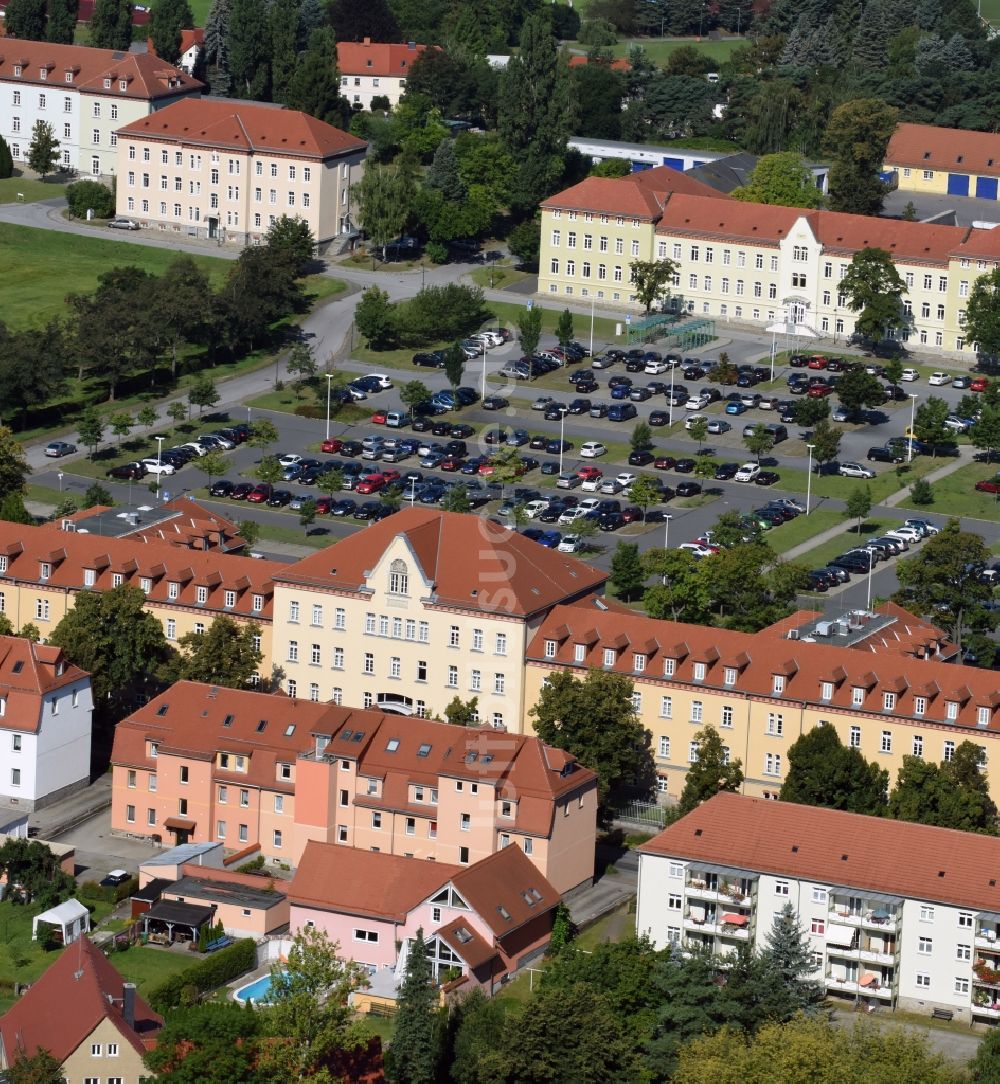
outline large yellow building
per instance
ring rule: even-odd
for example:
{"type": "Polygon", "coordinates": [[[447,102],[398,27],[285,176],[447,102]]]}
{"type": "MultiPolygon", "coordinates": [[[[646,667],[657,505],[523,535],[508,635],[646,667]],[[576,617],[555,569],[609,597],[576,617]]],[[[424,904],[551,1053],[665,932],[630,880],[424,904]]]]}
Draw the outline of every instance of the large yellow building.
{"type": "Polygon", "coordinates": [[[117,213],[138,219],[142,225],[175,233],[243,244],[259,243],[275,220],[283,215],[306,221],[321,252],[353,228],[350,188],[360,180],[367,143],[304,113],[260,104],[206,98],[181,102],[123,128],[118,133],[117,213]]]}
{"type": "MultiPolygon", "coordinates": [[[[642,722],[651,732],[661,794],[678,796],[695,753],[695,734],[705,726],[716,727],[730,756],[742,760],[745,794],[776,799],[788,770],[788,748],[805,732],[821,724],[834,727],[842,741],[896,776],[905,754],[948,761],[961,741],[970,740],[982,747],[984,764],[989,764],[1000,740],[1000,698],[995,673],[947,662],[955,653],[941,632],[891,604],[869,614],[853,614],[841,621],[822,621],[816,613],[803,613],[755,634],[651,619],[619,608],[584,603],[555,607],[535,634],[526,654],[525,699],[528,706],[536,700],[548,676],[556,670],[584,674],[590,667],[626,675],[634,683],[634,703],[642,722]]],[[[1000,803],[1000,773],[991,774],[992,796],[1000,803]]]]}
{"type": "Polygon", "coordinates": [[[625,306],[637,304],[628,286],[631,262],[636,259],[671,259],[677,267],[669,304],[690,314],[806,336],[848,336],[854,332],[855,315],[837,289],[855,253],[869,247],[890,251],[905,283],[904,315],[896,335],[912,348],[962,353],[971,349],[964,333],[966,299],[976,278],[1000,264],[1000,238],[991,230],[927,224],[739,202],[712,195],[692,194],[680,184],[691,180],[664,167],[616,180],[592,178],[548,199],[542,206],[539,293],[564,297],[591,298],[625,306]],[[664,175],[654,181],[638,181],[653,174],[664,175]],[[638,213],[640,203],[648,206],[645,214],[638,213]]]}

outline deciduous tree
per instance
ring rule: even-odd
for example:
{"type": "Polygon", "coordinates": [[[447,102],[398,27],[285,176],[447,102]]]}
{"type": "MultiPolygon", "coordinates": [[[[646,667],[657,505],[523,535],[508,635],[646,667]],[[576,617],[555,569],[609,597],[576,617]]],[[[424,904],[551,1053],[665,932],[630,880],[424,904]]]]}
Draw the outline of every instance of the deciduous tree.
{"type": "Polygon", "coordinates": [[[645,314],[649,314],[654,304],[668,296],[676,271],[676,264],[670,258],[646,261],[638,260],[632,262],[630,266],[631,280],[637,301],[644,306],[645,314]]]}
{"type": "Polygon", "coordinates": [[[218,403],[221,397],[214,381],[207,374],[200,374],[191,385],[188,392],[188,400],[190,404],[198,407],[199,417],[203,414],[205,408],[214,406],[218,403]]]}
{"type": "Polygon", "coordinates": [[[871,491],[868,485],[855,487],[848,496],[845,510],[849,518],[857,520],[856,532],[860,536],[864,520],[870,512],[872,507],[872,500],[871,491]]]}
{"type": "Polygon", "coordinates": [[[359,332],[368,342],[369,347],[376,350],[386,348],[395,338],[395,311],[387,292],[372,284],[364,291],[355,309],[355,324],[359,332]]]}
{"type": "Polygon", "coordinates": [[[861,367],[840,375],[836,388],[836,393],[841,405],[853,415],[858,415],[864,408],[881,406],[885,400],[883,386],[876,376],[869,374],[861,367]]]}
{"type": "MultiPolygon", "coordinates": [[[[265,243],[272,251],[283,253],[296,267],[299,273],[305,273],[311,264],[315,250],[315,239],[307,222],[299,216],[293,217],[283,214],[270,225],[265,236],[265,243]]],[[[314,115],[310,110],[302,110],[314,115]]]]}
{"type": "Polygon", "coordinates": [[[714,727],[707,726],[697,732],[694,737],[698,752],[692,756],[679,802],[681,814],[689,813],[704,801],[722,791],[738,792],[743,782],[742,762],[724,749],[720,735],[714,727]]]}
{"type": "Polygon", "coordinates": [[[91,458],[95,457],[97,449],[103,439],[104,429],[104,423],[100,414],[92,407],[87,407],[81,415],[76,428],[81,442],[90,449],[91,458]]]}
{"type": "Polygon", "coordinates": [[[621,675],[591,669],[582,681],[569,672],[553,673],[531,712],[536,732],[541,739],[576,756],[582,764],[597,773],[601,816],[606,817],[609,812],[608,802],[613,791],[621,787],[635,788],[642,793],[650,793],[655,775],[651,751],[651,733],[642,726],[632,701],[633,683],[621,675]]]}
{"type": "Polygon", "coordinates": [[[397,165],[383,165],[377,162],[367,164],[360,182],[352,187],[352,196],[356,204],[358,221],[371,247],[381,251],[385,261],[388,243],[398,237],[407,219],[413,197],[413,188],[409,175],[397,165]]]}
{"type": "Polygon", "coordinates": [[[536,306],[532,306],[520,312],[517,319],[518,337],[522,352],[526,356],[532,356],[537,349],[540,338],[542,322],[542,311],[536,306]]]}
{"type": "Polygon", "coordinates": [[[846,297],[848,306],[852,312],[859,313],[855,326],[858,332],[876,341],[883,339],[890,328],[899,326],[902,316],[902,297],[907,291],[905,283],[896,268],[891,254],[882,248],[864,248],[855,253],[838,287],[839,292],[846,297]]]}
{"type": "Polygon", "coordinates": [[[0,493],[5,494],[12,493],[22,495],[26,489],[26,481],[30,471],[23,445],[15,439],[13,432],[9,427],[0,425],[0,493]]]}
{"type": "Polygon", "coordinates": [[[884,813],[887,799],[888,772],[866,761],[859,749],[845,747],[833,726],[819,726],[805,732],[790,747],[788,753],[789,770],[780,792],[780,800],[877,816],[884,813]]]}
{"type": "Polygon", "coordinates": [[[781,152],[762,156],[748,178],[746,185],[735,190],[732,194],[734,198],[745,201],[792,207],[817,208],[823,205],[823,194],[816,185],[810,169],[805,164],[801,156],[795,152],[781,152]]]}
{"type": "Polygon", "coordinates": [[[29,168],[40,175],[43,181],[48,174],[52,173],[55,169],[60,157],[60,143],[56,137],[54,127],[44,120],[37,120],[33,126],[31,139],[28,150],[27,163],[29,168]]]}
{"type": "Polygon", "coordinates": [[[234,1001],[208,1002],[172,1011],[166,1025],[158,1033],[156,1046],[144,1055],[145,1066],[154,1073],[158,1084],[230,1084],[234,1081],[253,1083],[258,1080],[255,1064],[257,1040],[261,1030],[261,1016],[251,1005],[245,1007],[234,1001]]]}
{"type": "Polygon", "coordinates": [[[949,759],[935,765],[915,756],[904,756],[895,786],[889,796],[888,815],[897,819],[992,835],[998,835],[997,807],[990,795],[988,779],[979,746],[970,741],[962,741],[949,759]]]}
{"type": "Polygon", "coordinates": [[[759,464],[762,457],[772,450],[774,446],[774,439],[772,435],[765,427],[763,423],[758,423],[750,434],[743,438],[744,445],[747,449],[756,459],[759,464]]]}
{"type": "Polygon", "coordinates": [[[938,446],[950,440],[954,434],[945,423],[951,411],[948,403],[942,397],[931,395],[916,408],[914,415],[914,437],[932,446],[932,454],[936,456],[938,446]]]}
{"type": "Polygon", "coordinates": [[[478,697],[473,697],[464,702],[457,694],[449,703],[443,711],[448,724],[467,727],[475,725],[478,707],[478,697]]]}
{"type": "Polygon", "coordinates": [[[974,343],[980,351],[989,354],[1000,354],[1000,266],[987,273],[976,278],[972,286],[966,307],[965,334],[968,342],[974,343]]]}
{"type": "Polygon", "coordinates": [[[832,111],[824,138],[825,148],[833,158],[829,179],[829,201],[831,209],[851,213],[873,215],[881,211],[886,189],[879,176],[889,140],[895,130],[900,111],[877,98],[847,100],[832,111]]]}

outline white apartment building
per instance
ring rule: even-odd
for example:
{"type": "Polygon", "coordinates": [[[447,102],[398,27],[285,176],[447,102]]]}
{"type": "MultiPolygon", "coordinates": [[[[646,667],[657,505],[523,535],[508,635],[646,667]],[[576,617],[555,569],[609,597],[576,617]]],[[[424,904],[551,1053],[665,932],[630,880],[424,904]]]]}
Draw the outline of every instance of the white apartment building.
{"type": "Polygon", "coordinates": [[[641,847],[636,928],[657,946],[704,946],[723,956],[746,942],[763,949],[776,915],[790,902],[811,944],[817,977],[830,995],[883,1007],[917,1011],[946,1010],[967,1021],[1000,1020],[1000,888],[995,870],[1000,859],[1000,838],[721,792],[641,847]]]}
{"type": "Polygon", "coordinates": [[[0,640],[0,799],[5,805],[28,811],[88,785],[90,776],[92,696],[89,675],[68,663],[60,649],[35,643],[23,638],[2,636],[0,640]]]}
{"type": "Polygon", "coordinates": [[[337,66],[341,76],[341,94],[355,108],[370,110],[374,97],[388,98],[390,107],[395,107],[405,92],[410,67],[427,47],[413,42],[401,44],[372,42],[367,36],[362,42],[337,42],[337,66]]]}
{"type": "Polygon", "coordinates": [[[103,49],[2,38],[0,42],[0,133],[8,143],[16,166],[25,164],[35,122],[42,120],[50,123],[60,144],[60,166],[94,177],[110,177],[116,171],[116,129],[186,97],[202,95],[203,84],[151,54],[132,54],[103,49]]]}
{"type": "Polygon", "coordinates": [[[272,223],[283,215],[305,219],[321,252],[339,235],[352,230],[351,187],[360,180],[367,143],[299,111],[222,99],[188,100],[126,126],[118,132],[117,213],[137,219],[144,226],[186,235],[211,238],[242,245],[259,243],[272,223]]]}

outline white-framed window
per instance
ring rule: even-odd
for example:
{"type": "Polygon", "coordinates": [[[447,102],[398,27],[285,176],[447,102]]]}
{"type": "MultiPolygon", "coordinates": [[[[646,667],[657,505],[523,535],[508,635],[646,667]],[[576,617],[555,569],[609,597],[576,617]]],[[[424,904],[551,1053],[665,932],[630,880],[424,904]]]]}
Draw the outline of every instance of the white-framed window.
{"type": "Polygon", "coordinates": [[[915,981],[916,987],[929,989],[931,984],[930,974],[926,972],[916,972],[915,981]]]}
{"type": "Polygon", "coordinates": [[[826,927],[826,919],[819,917],[812,917],[810,925],[810,932],[815,935],[824,935],[826,927]]]}
{"type": "Polygon", "coordinates": [[[824,887],[816,886],[814,885],[811,890],[811,899],[813,903],[826,904],[828,899],[828,890],[824,887]]]}
{"type": "Polygon", "coordinates": [[[661,696],[660,707],[660,717],[665,718],[672,718],[672,696],[661,696]]]}
{"type": "Polygon", "coordinates": [[[764,775],[780,776],[782,759],[781,754],[771,753],[765,754],[764,775]]]}
{"type": "Polygon", "coordinates": [[[730,705],[723,705],[720,717],[720,726],[723,728],[732,728],[734,723],[734,708],[730,705]]]}
{"type": "Polygon", "coordinates": [[[896,692],[883,692],[883,710],[893,710],[896,705],[896,692]]]}
{"type": "Polygon", "coordinates": [[[923,758],[924,740],[922,735],[917,734],[912,736],[912,748],[911,746],[912,755],[919,758],[923,758]]]}
{"type": "Polygon", "coordinates": [[[703,718],[703,702],[699,700],[692,700],[690,707],[690,721],[693,723],[700,723],[703,718]]]}
{"type": "Polygon", "coordinates": [[[863,706],[865,692],[864,688],[855,686],[856,687],[852,687],[852,706],[857,707],[863,706]]]}
{"type": "Polygon", "coordinates": [[[603,665],[606,667],[613,667],[615,664],[617,655],[615,650],[611,648],[605,648],[603,654],[603,665]]]}
{"type": "Polygon", "coordinates": [[[971,945],[967,944],[956,944],[956,961],[971,961],[971,945]]]}
{"type": "Polygon", "coordinates": [[[546,640],[544,643],[544,657],[548,659],[555,658],[557,651],[557,642],[554,640],[546,640]]]}
{"type": "Polygon", "coordinates": [[[918,946],[917,948],[918,954],[925,955],[931,955],[933,951],[933,938],[926,936],[922,936],[918,938],[918,946]]]}
{"type": "Polygon", "coordinates": [[[849,748],[860,748],[861,744],[861,727],[856,725],[851,725],[849,733],[849,748]]]}
{"type": "Polygon", "coordinates": [[[892,749],[892,732],[884,730],[881,733],[880,751],[884,753],[891,753],[892,749]]]}
{"type": "Polygon", "coordinates": [[[658,755],[663,758],[669,759],[670,755],[670,740],[669,736],[660,736],[658,743],[658,755]]]}
{"type": "Polygon", "coordinates": [[[946,762],[950,762],[954,759],[955,747],[955,742],[947,739],[943,744],[943,760],[946,762]]]}
{"type": "Polygon", "coordinates": [[[920,905],[919,917],[921,922],[933,922],[935,917],[935,910],[934,906],[928,905],[920,905]]]}
{"type": "Polygon", "coordinates": [[[790,882],[786,880],[776,880],[775,885],[775,895],[779,896],[788,897],[790,894],[790,882]]]}
{"type": "Polygon", "coordinates": [[[767,723],[767,734],[771,736],[781,736],[783,733],[783,715],[779,713],[769,713],[767,723]]]}

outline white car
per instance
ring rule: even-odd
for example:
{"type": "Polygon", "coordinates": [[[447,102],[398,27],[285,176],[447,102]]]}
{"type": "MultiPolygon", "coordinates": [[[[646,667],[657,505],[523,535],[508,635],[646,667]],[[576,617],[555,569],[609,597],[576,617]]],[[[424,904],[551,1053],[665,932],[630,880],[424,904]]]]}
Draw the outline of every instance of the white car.
{"type": "Polygon", "coordinates": [[[194,441],[182,445],[179,447],[190,449],[195,452],[196,455],[200,457],[207,455],[210,449],[206,446],[194,441]]]}
{"type": "Polygon", "coordinates": [[[607,449],[602,443],[595,441],[588,441],[583,443],[580,449],[580,456],[586,458],[596,458],[607,454],[607,449]]]}
{"type": "Polygon", "coordinates": [[[615,477],[615,481],[624,489],[632,485],[636,480],[636,475],[631,472],[621,472],[615,477]]]}
{"type": "Polygon", "coordinates": [[[929,384],[933,386],[943,386],[951,383],[952,379],[952,376],[944,372],[936,371],[929,376],[929,384]]]}
{"type": "Polygon", "coordinates": [[[535,519],[549,507],[550,502],[546,499],[536,499],[527,503],[524,508],[524,514],[530,519],[535,519]]]}
{"type": "Polygon", "coordinates": [[[659,360],[653,360],[646,363],[644,372],[648,375],[660,375],[667,372],[671,366],[667,361],[659,360]]]}
{"type": "Polygon", "coordinates": [[[285,467],[293,466],[302,460],[303,456],[293,453],[288,453],[279,457],[278,461],[280,466],[285,467]]]}
{"type": "Polygon", "coordinates": [[[390,378],[386,374],[372,373],[365,374],[364,379],[378,381],[378,385],[381,390],[387,390],[392,388],[393,384],[390,378]]]}
{"type": "Polygon", "coordinates": [[[591,492],[598,492],[603,484],[604,480],[602,476],[597,476],[584,479],[580,487],[582,491],[591,492]]]}
{"type": "Polygon", "coordinates": [[[690,410],[700,410],[708,405],[711,401],[710,396],[705,393],[700,393],[689,399],[685,404],[685,409],[690,410]]]}
{"type": "Polygon", "coordinates": [[[571,534],[564,535],[557,548],[558,552],[571,553],[575,553],[579,550],[580,541],[579,537],[571,534]]]}
{"type": "Polygon", "coordinates": [[[690,430],[700,421],[705,421],[707,425],[708,418],[705,414],[696,413],[688,416],[685,421],[685,429],[690,430]]]}
{"type": "Polygon", "coordinates": [[[141,461],[147,472],[151,474],[171,475],[175,473],[175,469],[173,465],[160,461],[153,457],[141,461]]]}
{"type": "Polygon", "coordinates": [[[940,533],[940,528],[928,521],[921,519],[907,519],[904,523],[905,527],[912,528],[920,531],[922,535],[926,537],[940,533]]]}
{"type": "Polygon", "coordinates": [[[872,479],[876,476],[874,471],[859,464],[854,462],[845,462],[840,464],[838,473],[844,477],[848,477],[868,479],[872,479]]]}
{"type": "Polygon", "coordinates": [[[912,544],[921,541],[923,537],[922,532],[915,528],[911,527],[902,526],[886,532],[887,536],[891,538],[900,538],[912,544]]]}
{"type": "Polygon", "coordinates": [[[760,472],[760,466],[756,463],[745,463],[739,468],[734,477],[734,481],[747,483],[752,482],[760,472]]]}
{"type": "Polygon", "coordinates": [[[703,558],[712,555],[715,551],[708,547],[698,543],[690,542],[679,545],[677,550],[690,552],[697,558],[703,558]]]}
{"type": "Polygon", "coordinates": [[[902,370],[901,377],[902,381],[910,382],[918,380],[919,374],[914,368],[906,368],[902,370]]]}

